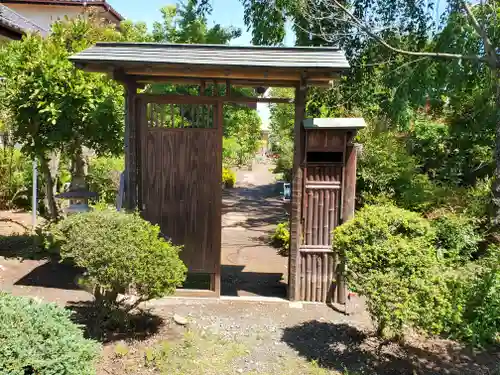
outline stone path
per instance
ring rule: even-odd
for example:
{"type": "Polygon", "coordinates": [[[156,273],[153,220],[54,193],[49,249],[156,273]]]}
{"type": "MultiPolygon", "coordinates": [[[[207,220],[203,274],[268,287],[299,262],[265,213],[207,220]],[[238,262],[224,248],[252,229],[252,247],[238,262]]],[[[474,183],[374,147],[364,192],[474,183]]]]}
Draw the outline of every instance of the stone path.
{"type": "Polygon", "coordinates": [[[268,164],[254,164],[251,171],[240,170],[237,174],[237,182],[234,189],[224,191],[223,198],[222,233],[222,294],[236,296],[263,296],[286,297],[287,259],[278,255],[275,249],[268,245],[269,235],[277,223],[286,219],[286,215],[283,204],[279,197],[275,177],[270,170],[272,166],[268,164]]]}

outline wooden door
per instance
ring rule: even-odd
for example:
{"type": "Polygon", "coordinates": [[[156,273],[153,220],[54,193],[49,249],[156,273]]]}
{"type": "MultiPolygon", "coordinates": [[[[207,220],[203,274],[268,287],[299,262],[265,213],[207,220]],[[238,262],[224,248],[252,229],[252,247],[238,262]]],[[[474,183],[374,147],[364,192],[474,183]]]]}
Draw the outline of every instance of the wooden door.
{"type": "Polygon", "coordinates": [[[190,272],[211,274],[213,278],[220,277],[221,233],[221,207],[222,203],[221,190],[222,159],[222,104],[216,101],[197,104],[192,101],[185,103],[182,96],[178,99],[160,102],[152,102],[150,98],[144,99],[141,105],[142,111],[141,138],[142,142],[141,163],[140,205],[143,217],[151,222],[159,225],[163,234],[171,239],[173,243],[185,246],[180,255],[190,272]]]}

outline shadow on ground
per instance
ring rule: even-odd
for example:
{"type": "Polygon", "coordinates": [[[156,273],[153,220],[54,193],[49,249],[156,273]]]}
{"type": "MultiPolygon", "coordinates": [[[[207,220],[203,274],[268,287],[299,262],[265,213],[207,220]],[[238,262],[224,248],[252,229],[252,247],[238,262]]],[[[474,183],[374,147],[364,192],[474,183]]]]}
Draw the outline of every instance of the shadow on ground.
{"type": "Polygon", "coordinates": [[[236,222],[229,225],[225,225],[224,228],[238,227],[242,227],[248,230],[256,229],[268,225],[274,225],[286,219],[286,211],[283,203],[280,199],[276,184],[242,187],[223,191],[223,202],[222,213],[223,215],[230,212],[244,212],[248,217],[243,221],[236,222]]]}
{"type": "Polygon", "coordinates": [[[28,233],[16,234],[4,236],[0,236],[0,256],[7,258],[14,258],[22,260],[25,259],[35,260],[48,259],[48,253],[43,250],[40,245],[37,236],[28,233]]]}
{"type": "Polygon", "coordinates": [[[27,286],[62,289],[69,290],[78,290],[82,289],[77,285],[77,279],[83,272],[83,270],[68,264],[61,263],[56,260],[52,260],[44,263],[34,269],[20,279],[16,281],[14,285],[27,286]]]}
{"type": "Polygon", "coordinates": [[[97,307],[93,302],[69,302],[67,308],[74,312],[73,317],[74,322],[83,326],[86,337],[94,339],[104,343],[108,343],[123,340],[144,340],[157,333],[164,322],[162,318],[146,311],[138,310],[132,313],[128,313],[118,309],[108,310],[97,307]]]}
{"type": "Polygon", "coordinates": [[[238,296],[238,291],[244,291],[254,295],[269,297],[273,297],[286,298],[286,284],[282,280],[283,274],[281,273],[242,272],[245,266],[231,265],[221,265],[221,294],[225,296],[238,296]]]}
{"type": "Polygon", "coordinates": [[[345,323],[338,324],[316,321],[310,321],[291,327],[285,328],[281,339],[309,361],[316,361],[321,368],[351,373],[389,375],[404,374],[434,375],[439,374],[492,374],[499,370],[499,356],[485,353],[475,354],[469,350],[458,347],[450,342],[447,346],[440,345],[432,350],[425,349],[407,344],[403,346],[392,343],[386,344],[375,338],[367,335],[358,329],[345,323]]]}

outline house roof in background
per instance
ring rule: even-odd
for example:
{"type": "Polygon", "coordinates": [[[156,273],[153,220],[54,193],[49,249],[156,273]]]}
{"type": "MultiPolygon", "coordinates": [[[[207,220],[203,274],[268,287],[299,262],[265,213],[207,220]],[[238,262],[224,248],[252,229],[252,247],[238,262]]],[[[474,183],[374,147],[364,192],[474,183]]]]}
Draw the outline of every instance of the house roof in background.
{"type": "Polygon", "coordinates": [[[11,9],[4,5],[0,3],[0,26],[1,26],[21,35],[30,32],[38,32],[43,35],[48,34],[48,30],[45,29],[11,9]]]}
{"type": "Polygon", "coordinates": [[[118,21],[123,21],[124,17],[119,13],[105,0],[2,0],[2,3],[8,4],[9,3],[14,3],[23,4],[21,3],[30,4],[57,5],[78,6],[84,7],[89,6],[98,6],[102,7],[107,11],[113,15],[118,21]]]}

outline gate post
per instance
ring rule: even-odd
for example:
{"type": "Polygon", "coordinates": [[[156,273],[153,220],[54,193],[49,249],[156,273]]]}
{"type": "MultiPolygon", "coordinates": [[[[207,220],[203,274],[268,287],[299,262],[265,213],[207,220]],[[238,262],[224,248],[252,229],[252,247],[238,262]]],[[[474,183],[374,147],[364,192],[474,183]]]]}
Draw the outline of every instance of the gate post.
{"type": "Polygon", "coordinates": [[[136,127],[137,128],[136,104],[135,100],[139,86],[136,81],[125,81],[124,85],[125,89],[125,132],[124,137],[125,171],[124,175],[125,195],[125,208],[128,210],[134,210],[137,206],[137,153],[139,152],[138,147],[140,143],[137,137],[136,127]]]}
{"type": "Polygon", "coordinates": [[[307,91],[307,87],[302,80],[300,84],[295,91],[295,111],[294,134],[294,152],[292,176],[292,191],[290,223],[290,243],[289,266],[288,291],[288,298],[292,301],[299,299],[298,287],[299,289],[298,277],[299,267],[298,269],[299,252],[301,237],[302,194],[303,176],[302,165],[304,149],[304,133],[302,124],[305,114],[305,108],[307,91]]]}

